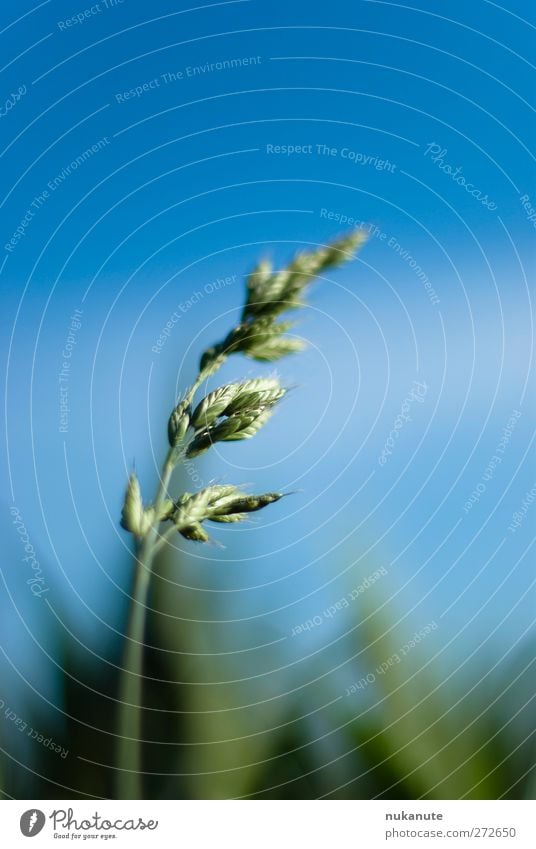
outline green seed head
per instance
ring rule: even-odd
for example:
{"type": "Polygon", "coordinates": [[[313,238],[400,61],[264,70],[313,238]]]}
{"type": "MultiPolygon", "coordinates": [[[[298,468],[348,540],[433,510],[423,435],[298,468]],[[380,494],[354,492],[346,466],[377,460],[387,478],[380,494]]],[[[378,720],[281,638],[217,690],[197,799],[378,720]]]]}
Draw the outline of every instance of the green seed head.
{"type": "Polygon", "coordinates": [[[196,493],[182,496],[176,504],[176,510],[172,517],[178,531],[187,539],[206,542],[209,538],[201,524],[207,520],[222,523],[236,523],[247,519],[249,513],[259,510],[283,497],[281,493],[267,493],[259,495],[251,495],[245,494],[237,487],[233,485],[214,485],[203,489],[196,493]]]}
{"type": "Polygon", "coordinates": [[[210,448],[213,443],[224,441],[236,441],[252,437],[270,417],[273,405],[286,393],[276,378],[259,378],[238,383],[226,385],[209,394],[198,406],[194,412],[191,422],[197,431],[186,451],[186,457],[190,459],[200,455],[210,448]]]}
{"type": "Polygon", "coordinates": [[[276,273],[271,273],[271,267],[266,263],[259,265],[247,279],[247,297],[241,320],[253,322],[260,318],[268,318],[273,319],[286,310],[296,308],[302,305],[301,294],[314,278],[329,268],[335,267],[350,259],[366,240],[365,230],[358,229],[325,247],[310,251],[299,253],[287,267],[276,273]]]}
{"type": "Polygon", "coordinates": [[[190,406],[189,399],[185,399],[177,405],[171,414],[168,423],[168,438],[170,446],[174,447],[178,446],[183,439],[190,424],[190,406]]]}
{"type": "Polygon", "coordinates": [[[304,350],[307,346],[305,341],[294,338],[280,338],[276,337],[261,344],[253,347],[244,353],[249,357],[258,361],[272,362],[293,353],[298,353],[304,350]]]}
{"type": "Polygon", "coordinates": [[[251,409],[257,409],[274,404],[283,397],[286,391],[280,384],[276,378],[260,378],[247,381],[239,385],[239,388],[234,398],[224,411],[224,415],[231,415],[251,409]]]}
{"type": "Polygon", "coordinates": [[[210,521],[223,522],[232,522],[241,521],[247,518],[248,513],[257,511],[272,503],[276,502],[283,497],[283,493],[272,493],[274,492],[257,495],[252,495],[236,493],[222,500],[213,507],[209,517],[210,521]]]}
{"type": "Polygon", "coordinates": [[[228,384],[217,389],[207,395],[197,406],[192,416],[191,423],[195,429],[206,428],[214,422],[221,416],[232,401],[239,390],[241,384],[228,384]]]}
{"type": "Polygon", "coordinates": [[[170,499],[164,499],[161,505],[159,513],[159,521],[164,521],[171,518],[176,508],[175,503],[170,499]]]}
{"type": "Polygon", "coordinates": [[[252,438],[268,420],[271,416],[273,411],[268,407],[239,413],[225,420],[233,425],[226,434],[219,437],[219,441],[235,441],[252,438]]]}
{"type": "MultiPolygon", "coordinates": [[[[240,322],[217,344],[205,350],[201,358],[199,375],[170,415],[168,423],[168,436],[171,449],[164,470],[171,471],[180,459],[197,457],[217,442],[248,439],[255,435],[271,416],[275,405],[286,392],[276,378],[261,378],[225,385],[211,392],[192,410],[193,396],[202,382],[214,374],[232,353],[242,353],[255,360],[270,362],[292,353],[304,350],[305,342],[287,335],[294,322],[280,320],[281,314],[302,305],[306,290],[315,277],[349,259],[366,240],[366,232],[356,230],[324,247],[298,253],[285,268],[275,271],[267,260],[262,260],[246,279],[247,296],[240,322]],[[194,435],[184,449],[180,447],[190,427],[194,435]]],[[[121,517],[122,526],[140,538],[145,536],[156,524],[170,520],[184,537],[199,541],[209,540],[201,524],[208,519],[217,522],[242,522],[248,514],[280,499],[282,494],[245,495],[234,486],[211,486],[193,494],[186,493],[174,501],[166,497],[167,492],[160,490],[154,505],[144,508],[137,478],[133,473],[129,479],[121,517]]]]}
{"type": "Polygon", "coordinates": [[[234,485],[215,485],[203,489],[191,495],[183,495],[176,504],[176,510],[173,516],[173,520],[179,528],[186,527],[203,521],[209,516],[210,512],[219,501],[230,496],[235,496],[240,492],[234,485]]]}
{"type": "Polygon", "coordinates": [[[155,519],[155,513],[154,508],[150,507],[144,510],[141,495],[140,485],[136,476],[133,472],[129,478],[122,511],[121,520],[121,527],[139,537],[143,537],[148,531],[155,519]]]}
{"type": "Polygon", "coordinates": [[[234,523],[242,521],[248,518],[246,513],[234,513],[236,514],[220,515],[210,515],[210,521],[221,523],[234,523]]]}
{"type": "Polygon", "coordinates": [[[209,536],[201,524],[196,523],[192,525],[181,529],[180,528],[179,532],[183,537],[189,540],[200,542],[209,542],[209,536]]]}
{"type": "Polygon", "coordinates": [[[206,379],[216,372],[224,362],[228,353],[222,345],[215,345],[206,350],[202,355],[200,359],[200,373],[204,379],[206,379]]]}

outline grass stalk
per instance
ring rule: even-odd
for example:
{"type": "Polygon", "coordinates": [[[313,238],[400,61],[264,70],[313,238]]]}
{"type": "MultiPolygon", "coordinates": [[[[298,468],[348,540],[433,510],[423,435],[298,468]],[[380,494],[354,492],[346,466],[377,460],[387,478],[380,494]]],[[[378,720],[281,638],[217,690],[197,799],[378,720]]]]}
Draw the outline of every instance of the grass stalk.
{"type": "Polygon", "coordinates": [[[135,474],[130,475],[120,524],[136,537],[136,560],[119,693],[117,737],[117,799],[143,799],[143,663],[147,605],[155,555],[178,533],[192,542],[209,541],[203,522],[240,522],[256,511],[280,499],[282,493],[246,494],[234,485],[213,485],[194,493],[184,493],[174,500],[169,493],[173,469],[184,460],[199,456],[217,442],[242,440],[254,436],[270,418],[274,407],[287,391],[276,378],[258,378],[225,385],[211,392],[192,410],[194,395],[206,379],[213,376],[230,354],[239,353],[261,362],[271,362],[304,349],[304,341],[287,336],[292,322],[278,320],[282,313],[301,307],[303,294],[310,283],[324,271],[349,259],[365,240],[363,232],[358,230],[328,245],[296,256],[284,270],[274,271],[269,263],[263,260],[246,281],[246,298],[240,321],[221,342],[206,350],[201,357],[198,376],[171,413],[168,424],[169,449],[163,466],[155,499],[148,507],[143,504],[139,483],[135,474]],[[171,525],[161,533],[161,525],[167,522],[171,525]]]}

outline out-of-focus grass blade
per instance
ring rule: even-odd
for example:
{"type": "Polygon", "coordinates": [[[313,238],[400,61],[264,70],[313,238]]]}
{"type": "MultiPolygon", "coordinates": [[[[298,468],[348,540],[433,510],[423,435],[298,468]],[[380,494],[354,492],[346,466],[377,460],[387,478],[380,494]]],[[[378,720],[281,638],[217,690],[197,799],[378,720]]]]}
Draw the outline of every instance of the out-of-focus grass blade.
{"type": "Polygon", "coordinates": [[[413,646],[409,641],[420,628],[415,622],[393,629],[386,613],[378,611],[380,596],[375,587],[361,606],[362,625],[358,631],[360,642],[368,647],[363,656],[362,671],[357,677],[365,682],[352,697],[355,705],[369,704],[362,722],[356,729],[363,752],[373,770],[389,768],[391,776],[398,776],[379,795],[450,799],[462,798],[489,799],[498,798],[508,787],[511,764],[501,769],[496,767],[509,755],[493,713],[488,711],[482,688],[476,686],[471,694],[472,685],[451,672],[448,662],[434,655],[440,647],[432,629],[413,646]]]}
{"type": "MultiPolygon", "coordinates": [[[[215,621],[229,616],[228,609],[213,598],[219,594],[198,592],[179,586],[181,572],[176,558],[170,556],[160,562],[158,571],[168,582],[156,578],[153,606],[159,612],[153,619],[160,644],[168,649],[165,662],[168,678],[183,684],[164,684],[174,709],[174,738],[180,745],[168,747],[167,761],[169,770],[180,772],[182,791],[188,798],[236,798],[255,792],[262,784],[262,776],[266,769],[265,760],[273,756],[280,742],[281,732],[274,730],[285,721],[283,700],[279,698],[281,679],[262,672],[274,666],[271,647],[243,650],[245,643],[255,647],[271,640],[260,626],[250,628],[244,640],[244,625],[236,624],[241,636],[232,643],[224,643],[233,629],[215,621]]],[[[168,714],[166,724],[170,727],[168,714]]]]}

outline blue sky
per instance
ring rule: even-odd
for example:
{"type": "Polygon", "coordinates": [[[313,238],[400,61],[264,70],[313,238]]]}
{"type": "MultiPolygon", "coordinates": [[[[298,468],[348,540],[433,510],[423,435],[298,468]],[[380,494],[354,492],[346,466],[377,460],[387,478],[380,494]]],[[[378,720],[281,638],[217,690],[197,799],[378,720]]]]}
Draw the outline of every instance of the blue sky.
{"type": "MultiPolygon", "coordinates": [[[[356,261],[315,284],[298,330],[311,344],[307,354],[277,364],[283,380],[296,386],[271,424],[251,444],[227,447],[199,464],[199,476],[299,491],[247,529],[215,531],[226,549],[188,547],[181,578],[208,619],[239,620],[287,637],[292,627],[338,599],[380,564],[389,570],[382,587],[392,615],[406,617],[408,632],[436,618],[439,644],[458,655],[484,644],[491,661],[522,642],[534,619],[531,558],[535,506],[514,531],[508,529],[534,482],[531,278],[534,264],[534,128],[532,64],[534,29],[525,3],[438,3],[336,2],[331,4],[234,2],[198,5],[52,2],[35,6],[21,1],[2,4],[1,145],[3,180],[0,254],[6,430],[2,451],[5,544],[3,646],[9,633],[18,635],[8,654],[38,688],[49,686],[54,666],[36,646],[46,647],[50,609],[29,594],[9,509],[13,502],[23,516],[47,577],[50,605],[83,644],[106,653],[122,623],[129,580],[128,540],[117,524],[126,475],[134,462],[148,494],[165,446],[165,420],[176,393],[194,377],[197,354],[231,327],[241,303],[243,276],[261,254],[281,264],[299,248],[325,243],[354,219],[370,226],[371,239],[356,261]],[[383,467],[377,461],[414,381],[427,385],[383,467]],[[484,475],[514,411],[521,413],[480,498],[464,513],[464,506],[484,475]],[[59,378],[70,333],[67,431],[60,432],[59,378]],[[182,315],[158,354],[153,349],[173,311],[182,315]],[[71,331],[76,309],[81,326],[71,331]]],[[[356,624],[351,614],[288,649],[301,657],[356,624]]],[[[234,358],[225,367],[221,380],[259,372],[256,365],[234,358]]],[[[216,639],[237,639],[224,623],[216,639]]]]}

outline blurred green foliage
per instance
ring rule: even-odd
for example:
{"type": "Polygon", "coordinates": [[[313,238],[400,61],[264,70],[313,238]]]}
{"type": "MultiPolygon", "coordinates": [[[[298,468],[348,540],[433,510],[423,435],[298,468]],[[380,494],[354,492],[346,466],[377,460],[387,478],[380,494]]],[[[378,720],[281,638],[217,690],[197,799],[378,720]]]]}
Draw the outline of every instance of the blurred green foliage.
{"type": "MultiPolygon", "coordinates": [[[[387,585],[378,584],[349,609],[335,649],[314,652],[294,663],[277,650],[279,634],[253,625],[244,644],[259,646],[251,650],[222,643],[221,631],[214,623],[222,613],[210,593],[200,593],[175,582],[181,568],[171,556],[159,560],[152,599],[145,662],[144,762],[146,798],[400,798],[458,799],[533,798],[535,785],[530,773],[533,762],[533,652],[528,644],[489,674],[479,674],[479,668],[447,657],[434,629],[395,662],[408,638],[408,626],[391,626],[384,602],[387,585]]],[[[8,720],[0,722],[0,743],[5,752],[0,763],[3,794],[17,798],[109,798],[113,796],[115,703],[121,645],[115,646],[107,662],[97,661],[74,644],[63,642],[57,661],[64,671],[61,683],[63,723],[36,702],[30,702],[26,721],[70,750],[66,759],[34,742],[21,748],[8,720]]]]}

